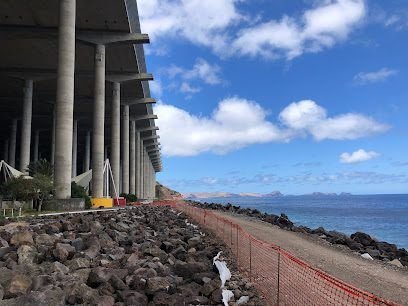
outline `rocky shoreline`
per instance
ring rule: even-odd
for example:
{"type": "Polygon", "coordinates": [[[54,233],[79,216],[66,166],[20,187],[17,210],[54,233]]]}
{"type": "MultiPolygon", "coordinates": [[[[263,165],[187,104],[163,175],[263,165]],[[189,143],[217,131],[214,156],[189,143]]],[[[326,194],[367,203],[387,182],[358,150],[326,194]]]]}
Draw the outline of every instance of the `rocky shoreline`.
{"type": "Polygon", "coordinates": [[[43,218],[34,218],[14,223],[2,219],[0,226],[0,305],[137,305],[222,305],[222,292],[220,278],[211,260],[222,250],[224,258],[232,272],[232,277],[224,288],[232,291],[233,296],[229,305],[238,305],[237,300],[250,300],[244,305],[264,305],[249,280],[241,278],[235,268],[235,263],[227,249],[213,235],[201,233],[200,229],[187,221],[187,216],[168,207],[156,207],[142,206],[114,212],[91,213],[43,218]]]}
{"type": "Polygon", "coordinates": [[[374,239],[369,235],[361,232],[357,232],[349,236],[343,233],[335,231],[328,231],[321,227],[314,229],[309,228],[305,226],[296,226],[284,213],[279,216],[267,213],[263,213],[256,209],[244,208],[230,204],[223,205],[223,204],[192,201],[186,201],[195,206],[205,209],[216,210],[238,214],[256,218],[265,222],[276,225],[285,230],[302,233],[315,236],[325,240],[334,245],[342,245],[347,247],[352,251],[362,254],[367,258],[378,259],[399,267],[408,267],[408,251],[402,248],[398,249],[396,245],[385,242],[381,242],[374,239]],[[370,257],[367,257],[367,253],[370,257]]]}

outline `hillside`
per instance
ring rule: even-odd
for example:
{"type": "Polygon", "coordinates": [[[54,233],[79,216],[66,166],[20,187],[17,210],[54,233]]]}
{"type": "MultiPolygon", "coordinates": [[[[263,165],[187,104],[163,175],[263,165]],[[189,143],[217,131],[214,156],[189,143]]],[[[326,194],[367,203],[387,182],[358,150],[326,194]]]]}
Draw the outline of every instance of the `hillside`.
{"type": "Polygon", "coordinates": [[[171,189],[157,182],[156,185],[156,195],[159,200],[168,200],[181,199],[182,197],[182,195],[178,192],[171,189]]]}

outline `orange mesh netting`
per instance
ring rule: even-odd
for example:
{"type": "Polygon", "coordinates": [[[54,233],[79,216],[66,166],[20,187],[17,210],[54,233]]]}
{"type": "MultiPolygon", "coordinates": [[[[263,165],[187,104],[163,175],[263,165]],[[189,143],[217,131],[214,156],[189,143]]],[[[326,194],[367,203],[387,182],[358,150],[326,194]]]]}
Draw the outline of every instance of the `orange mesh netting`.
{"type": "Polygon", "coordinates": [[[286,251],[273,244],[260,241],[236,224],[207,210],[188,205],[183,202],[169,201],[160,201],[153,204],[160,206],[170,206],[187,214],[190,218],[222,239],[235,255],[240,272],[249,278],[270,305],[397,305],[348,284],[320,270],[313,267],[286,251]]]}

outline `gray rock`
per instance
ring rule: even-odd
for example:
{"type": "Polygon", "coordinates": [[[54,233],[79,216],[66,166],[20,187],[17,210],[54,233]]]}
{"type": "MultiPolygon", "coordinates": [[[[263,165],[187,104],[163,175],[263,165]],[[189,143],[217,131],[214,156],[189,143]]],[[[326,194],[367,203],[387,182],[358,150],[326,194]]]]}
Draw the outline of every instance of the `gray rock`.
{"type": "Polygon", "coordinates": [[[67,262],[68,267],[73,271],[80,269],[89,268],[91,264],[89,259],[85,258],[75,258],[67,262]]]}
{"type": "Polygon", "coordinates": [[[35,239],[36,244],[38,245],[53,246],[59,239],[58,237],[46,234],[39,234],[35,239]]]}
{"type": "Polygon", "coordinates": [[[71,243],[71,244],[75,249],[78,253],[79,252],[83,250],[85,245],[82,238],[78,238],[74,239],[71,243]]]}
{"type": "Polygon", "coordinates": [[[112,273],[106,268],[101,267],[97,267],[97,268],[92,269],[89,275],[87,282],[91,287],[95,287],[95,288],[101,284],[108,282],[112,275],[112,273]]]}
{"type": "Polygon", "coordinates": [[[31,265],[36,261],[37,255],[38,254],[36,248],[32,246],[27,245],[23,245],[19,247],[17,251],[18,259],[18,263],[21,265],[31,265]]]}
{"type": "Polygon", "coordinates": [[[146,295],[136,291],[127,290],[123,291],[119,291],[118,294],[119,296],[123,301],[125,305],[134,305],[147,306],[148,302],[148,299],[146,295]]]}
{"type": "Polygon", "coordinates": [[[51,271],[54,272],[65,274],[69,272],[69,268],[63,264],[57,261],[55,262],[53,262],[51,266],[51,271]]]}
{"type": "Polygon", "coordinates": [[[9,247],[9,245],[7,241],[0,237],[0,248],[5,247],[9,247]]]}
{"type": "Polygon", "coordinates": [[[146,292],[149,294],[153,294],[157,292],[162,291],[169,292],[169,290],[175,285],[168,278],[162,277],[154,277],[147,279],[147,281],[146,292]]]}
{"type": "Polygon", "coordinates": [[[57,243],[56,248],[53,250],[53,254],[56,259],[62,262],[64,262],[68,259],[72,257],[75,253],[76,251],[74,247],[68,244],[58,243],[57,243]]]}
{"type": "Polygon", "coordinates": [[[391,261],[388,263],[397,267],[403,268],[403,266],[401,262],[397,259],[395,259],[391,261]]]}

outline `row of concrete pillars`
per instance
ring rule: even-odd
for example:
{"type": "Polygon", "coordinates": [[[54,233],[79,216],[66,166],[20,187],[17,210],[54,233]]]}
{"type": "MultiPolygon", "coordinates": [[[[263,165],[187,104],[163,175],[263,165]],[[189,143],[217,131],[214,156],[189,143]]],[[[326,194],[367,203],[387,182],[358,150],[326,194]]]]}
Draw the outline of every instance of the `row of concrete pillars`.
{"type": "MultiPolygon", "coordinates": [[[[103,170],[105,158],[110,157],[114,181],[121,186],[122,193],[132,193],[143,199],[150,199],[155,197],[155,166],[159,161],[150,157],[147,149],[136,128],[135,120],[130,120],[129,113],[129,105],[124,105],[121,110],[120,83],[113,83],[112,116],[112,125],[111,150],[109,156],[105,156],[105,115],[106,49],[103,41],[99,41],[94,45],[95,55],[93,118],[93,129],[86,134],[84,161],[84,171],[92,167],[93,175],[91,187],[91,196],[97,198],[103,197],[103,170]]],[[[52,145],[51,161],[54,166],[54,182],[56,199],[66,199],[71,197],[71,179],[77,174],[78,130],[78,122],[74,118],[74,91],[76,30],[75,32],[76,12],[76,0],[59,0],[58,60],[56,100],[54,111],[54,124],[52,134],[52,145]]],[[[23,110],[21,119],[20,170],[25,171],[30,162],[33,88],[33,80],[25,80],[23,110]]],[[[11,166],[16,167],[16,145],[18,121],[14,118],[11,123],[10,138],[4,143],[5,157],[11,166]]],[[[34,149],[33,160],[38,160],[39,154],[40,131],[34,131],[34,149]]]]}

